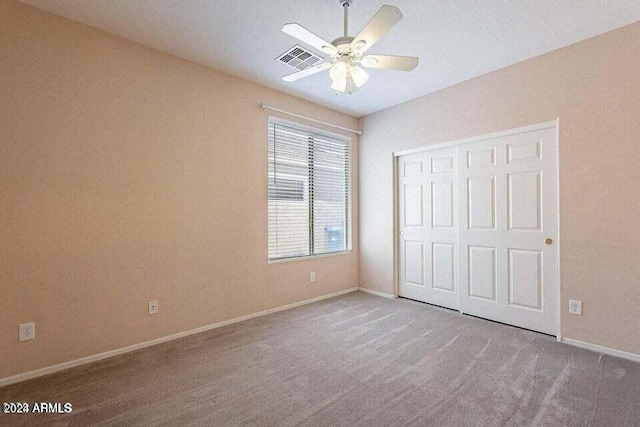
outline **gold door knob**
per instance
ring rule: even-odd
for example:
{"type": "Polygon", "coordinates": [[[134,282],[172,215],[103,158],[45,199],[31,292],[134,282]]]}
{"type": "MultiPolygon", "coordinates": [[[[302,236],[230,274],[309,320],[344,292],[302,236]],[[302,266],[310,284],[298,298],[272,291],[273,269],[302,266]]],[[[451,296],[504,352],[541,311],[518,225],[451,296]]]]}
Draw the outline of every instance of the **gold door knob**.
{"type": "Polygon", "coordinates": [[[553,241],[554,240],[550,238],[546,238],[548,239],[545,239],[545,244],[548,245],[552,245],[553,241]]]}

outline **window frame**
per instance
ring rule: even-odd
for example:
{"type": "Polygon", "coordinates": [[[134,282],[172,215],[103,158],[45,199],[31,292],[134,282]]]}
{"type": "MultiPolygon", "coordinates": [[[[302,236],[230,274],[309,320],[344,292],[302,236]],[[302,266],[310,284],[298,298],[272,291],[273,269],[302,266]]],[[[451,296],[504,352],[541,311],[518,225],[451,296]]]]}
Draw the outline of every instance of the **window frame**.
{"type": "MultiPolygon", "coordinates": [[[[350,254],[352,253],[352,231],[353,227],[352,208],[353,202],[352,198],[353,190],[353,153],[352,138],[346,135],[327,131],[324,129],[310,126],[297,122],[284,119],[280,117],[269,115],[267,119],[267,142],[266,146],[267,162],[266,190],[267,194],[267,219],[266,223],[267,239],[267,260],[269,264],[274,264],[288,262],[305,260],[350,254]],[[296,256],[283,257],[279,258],[269,258],[269,164],[270,160],[269,155],[269,128],[272,123],[292,127],[304,131],[340,140],[346,143],[349,155],[348,158],[347,190],[346,199],[346,222],[345,229],[346,249],[341,251],[337,251],[325,253],[296,256]]],[[[310,229],[314,228],[313,218],[310,216],[310,229]]],[[[309,207],[311,208],[313,202],[309,201],[309,207]]]]}

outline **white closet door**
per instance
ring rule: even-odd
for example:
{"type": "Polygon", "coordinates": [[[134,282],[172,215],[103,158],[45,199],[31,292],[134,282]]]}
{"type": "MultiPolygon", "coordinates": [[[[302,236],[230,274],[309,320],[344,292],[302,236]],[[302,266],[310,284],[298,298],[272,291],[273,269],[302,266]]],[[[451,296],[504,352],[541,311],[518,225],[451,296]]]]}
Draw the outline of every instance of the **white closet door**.
{"type": "Polygon", "coordinates": [[[465,313],[554,335],[557,331],[558,302],[557,189],[557,142],[556,127],[459,145],[457,169],[458,173],[459,202],[458,206],[461,278],[460,310],[465,313]]]}
{"type": "Polygon", "coordinates": [[[400,157],[398,161],[398,197],[399,215],[398,222],[400,230],[399,246],[400,296],[455,309],[459,304],[457,277],[457,250],[456,246],[457,226],[455,206],[456,190],[455,168],[456,162],[455,147],[414,154],[400,157]]]}

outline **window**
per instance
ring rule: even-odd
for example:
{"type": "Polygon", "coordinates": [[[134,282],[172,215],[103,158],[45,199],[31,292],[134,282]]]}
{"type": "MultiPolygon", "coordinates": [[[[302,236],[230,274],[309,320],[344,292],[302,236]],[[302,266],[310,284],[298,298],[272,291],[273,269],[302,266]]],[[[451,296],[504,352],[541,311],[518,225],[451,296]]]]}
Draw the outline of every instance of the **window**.
{"type": "Polygon", "coordinates": [[[348,138],[299,125],[270,118],[268,128],[268,184],[268,259],[275,260],[311,256],[345,251],[349,250],[350,222],[350,142],[348,138]]]}

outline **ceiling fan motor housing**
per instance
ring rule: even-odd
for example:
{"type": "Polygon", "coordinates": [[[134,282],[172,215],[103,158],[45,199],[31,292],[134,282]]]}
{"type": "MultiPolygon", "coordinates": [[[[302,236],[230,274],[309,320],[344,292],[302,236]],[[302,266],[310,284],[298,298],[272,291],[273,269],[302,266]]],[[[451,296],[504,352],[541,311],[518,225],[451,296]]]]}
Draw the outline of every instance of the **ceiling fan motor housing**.
{"type": "Polygon", "coordinates": [[[339,54],[347,54],[350,52],[351,48],[351,43],[354,39],[354,37],[347,36],[343,36],[333,40],[331,44],[337,48],[339,54]]]}

